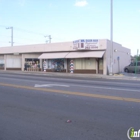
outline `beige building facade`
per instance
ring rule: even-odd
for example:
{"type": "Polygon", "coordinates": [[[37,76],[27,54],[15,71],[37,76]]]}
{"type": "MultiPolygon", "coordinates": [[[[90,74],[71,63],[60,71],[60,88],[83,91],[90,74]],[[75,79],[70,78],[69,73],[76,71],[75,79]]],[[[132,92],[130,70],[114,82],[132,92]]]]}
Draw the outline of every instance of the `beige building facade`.
{"type": "Polygon", "coordinates": [[[10,70],[33,71],[37,71],[56,72],[79,73],[102,74],[106,75],[110,73],[112,68],[112,72],[115,73],[123,72],[124,67],[129,64],[130,64],[131,60],[131,54],[130,49],[124,47],[120,44],[113,42],[113,48],[111,43],[112,42],[106,39],[80,39],[82,40],[77,40],[69,42],[43,44],[27,45],[23,46],[3,47],[0,48],[0,69],[3,70],[10,70]]]}

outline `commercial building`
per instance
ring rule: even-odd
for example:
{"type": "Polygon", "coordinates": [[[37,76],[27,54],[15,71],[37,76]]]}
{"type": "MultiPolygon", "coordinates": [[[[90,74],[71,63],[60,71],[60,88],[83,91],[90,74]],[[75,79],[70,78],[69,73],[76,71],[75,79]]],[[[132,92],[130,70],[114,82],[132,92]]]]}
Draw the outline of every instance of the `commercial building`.
{"type": "Polygon", "coordinates": [[[1,47],[0,50],[0,69],[3,70],[10,70],[33,71],[45,71],[50,72],[54,71],[58,72],[79,73],[102,74],[106,75],[107,74],[111,71],[114,73],[122,72],[125,66],[131,63],[131,54],[130,49],[124,47],[120,44],[113,42],[113,46],[110,40],[104,39],[81,39],[75,41],[67,42],[55,43],[41,44],[29,45],[21,46],[5,47],[1,47]]]}

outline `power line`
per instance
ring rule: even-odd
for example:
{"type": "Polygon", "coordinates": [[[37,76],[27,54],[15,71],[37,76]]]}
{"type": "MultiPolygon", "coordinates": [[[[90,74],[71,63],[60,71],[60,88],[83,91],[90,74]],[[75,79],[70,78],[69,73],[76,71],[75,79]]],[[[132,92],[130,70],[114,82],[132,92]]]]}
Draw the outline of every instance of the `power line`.
{"type": "MultiPolygon", "coordinates": [[[[15,27],[14,26],[14,30],[22,32],[30,33],[31,34],[35,34],[41,36],[50,38],[49,39],[49,43],[51,43],[51,38],[52,40],[51,35],[48,35],[44,36],[44,33],[41,33],[28,30],[15,27]]],[[[2,25],[0,25],[0,27],[2,27],[6,28],[8,26],[2,25]]],[[[12,26],[12,28],[13,28],[13,27],[12,26]]],[[[29,40],[29,39],[28,38],[28,40],[29,40]]]]}
{"type": "Polygon", "coordinates": [[[44,34],[42,33],[40,33],[32,31],[19,28],[15,28],[17,27],[13,28],[18,31],[24,32],[28,33],[33,34],[44,36],[44,34]]]}
{"type": "MultiPolygon", "coordinates": [[[[24,42],[20,43],[22,42],[16,42],[15,40],[14,44],[16,44],[14,46],[27,45],[32,45],[36,43],[29,43],[31,42],[27,43],[22,43],[24,42]]],[[[0,43],[5,44],[7,44],[6,46],[11,46],[9,45],[8,44],[11,42],[8,42],[0,41],[0,43]]],[[[38,44],[40,44],[39,41],[38,44]]],[[[1,47],[1,44],[0,45],[1,47]]]]}
{"type": "Polygon", "coordinates": [[[2,37],[9,37],[11,36],[4,35],[0,35],[2,37]]]}
{"type": "MultiPolygon", "coordinates": [[[[42,33],[36,32],[29,30],[23,29],[15,27],[14,26],[14,30],[15,30],[28,33],[33,34],[35,34],[43,36],[46,34],[42,33]]],[[[1,27],[5,28],[9,26],[1,25],[0,26],[1,27]]]]}
{"type": "MultiPolygon", "coordinates": [[[[13,38],[15,39],[28,41],[26,40],[30,41],[35,42],[40,42],[41,40],[30,39],[28,38],[15,37],[13,38]]],[[[12,36],[0,35],[0,37],[10,37],[12,36]]]]}
{"type": "Polygon", "coordinates": [[[2,25],[0,25],[0,27],[6,28],[8,26],[2,25]]]}
{"type": "Polygon", "coordinates": [[[4,41],[0,41],[0,43],[9,43],[5,41],[4,41]]]}
{"type": "MultiPolygon", "coordinates": [[[[36,41],[37,43],[37,40],[27,38],[23,38],[15,37],[13,38],[23,40],[36,41]]],[[[39,41],[39,40],[38,39],[38,41],[39,41]]]]}

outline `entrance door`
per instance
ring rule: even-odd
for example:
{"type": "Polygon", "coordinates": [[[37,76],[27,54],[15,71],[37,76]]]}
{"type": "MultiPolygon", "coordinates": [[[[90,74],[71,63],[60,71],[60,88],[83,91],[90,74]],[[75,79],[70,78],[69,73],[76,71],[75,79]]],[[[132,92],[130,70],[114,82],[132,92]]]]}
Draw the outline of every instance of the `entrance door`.
{"type": "Polygon", "coordinates": [[[67,71],[69,74],[70,70],[70,59],[67,59],[67,71]]]}
{"type": "Polygon", "coordinates": [[[102,58],[98,60],[98,72],[99,74],[103,74],[103,59],[102,58]]]}

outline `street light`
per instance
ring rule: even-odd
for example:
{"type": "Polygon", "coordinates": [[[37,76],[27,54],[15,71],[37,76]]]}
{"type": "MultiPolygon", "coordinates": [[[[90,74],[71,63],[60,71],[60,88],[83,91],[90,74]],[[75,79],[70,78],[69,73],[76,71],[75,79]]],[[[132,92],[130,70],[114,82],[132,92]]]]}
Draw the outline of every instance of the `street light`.
{"type": "Polygon", "coordinates": [[[13,27],[8,27],[5,29],[11,29],[11,43],[10,41],[11,45],[12,46],[13,46],[13,42],[14,44],[13,39],[13,27]]]}

